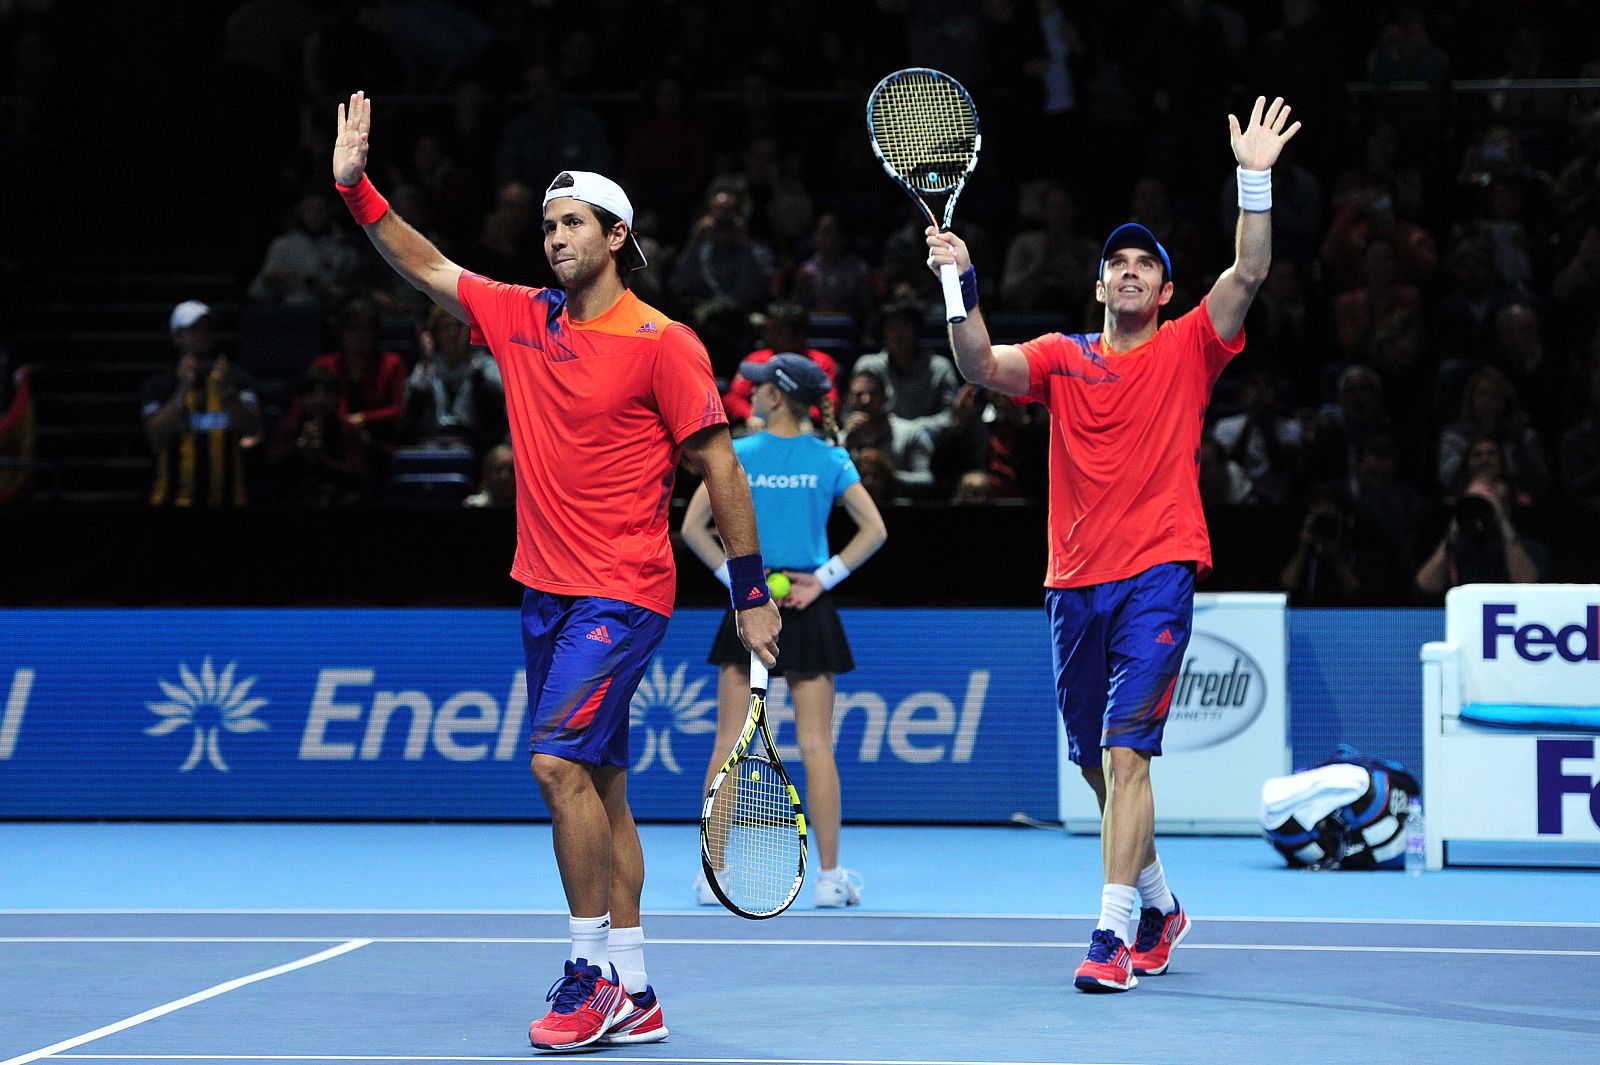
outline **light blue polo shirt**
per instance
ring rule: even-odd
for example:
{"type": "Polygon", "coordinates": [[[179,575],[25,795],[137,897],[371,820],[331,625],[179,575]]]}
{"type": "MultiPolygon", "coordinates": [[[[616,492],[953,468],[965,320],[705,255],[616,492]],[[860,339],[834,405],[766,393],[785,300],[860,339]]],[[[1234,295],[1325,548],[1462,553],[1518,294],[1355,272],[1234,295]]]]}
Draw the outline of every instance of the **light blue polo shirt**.
{"type": "Polygon", "coordinates": [[[861,479],[846,449],[828,444],[810,433],[783,438],[764,431],[734,440],[733,445],[749,478],[764,563],[770,569],[816,570],[831,556],[827,540],[827,524],[832,507],[850,486],[861,479]]]}

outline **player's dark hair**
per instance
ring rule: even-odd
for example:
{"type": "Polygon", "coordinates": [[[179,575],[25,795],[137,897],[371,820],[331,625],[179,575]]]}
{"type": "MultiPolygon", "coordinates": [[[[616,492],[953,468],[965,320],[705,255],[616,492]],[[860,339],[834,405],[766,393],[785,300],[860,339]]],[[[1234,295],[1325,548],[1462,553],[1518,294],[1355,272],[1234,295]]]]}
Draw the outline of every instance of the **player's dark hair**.
{"type": "MultiPolygon", "coordinates": [[[[637,265],[637,253],[634,249],[631,226],[629,229],[629,238],[615,255],[614,260],[618,268],[618,276],[624,288],[628,288],[629,275],[637,265]]],[[[622,219],[613,213],[601,207],[589,204],[603,231],[609,233],[622,219]]]]}

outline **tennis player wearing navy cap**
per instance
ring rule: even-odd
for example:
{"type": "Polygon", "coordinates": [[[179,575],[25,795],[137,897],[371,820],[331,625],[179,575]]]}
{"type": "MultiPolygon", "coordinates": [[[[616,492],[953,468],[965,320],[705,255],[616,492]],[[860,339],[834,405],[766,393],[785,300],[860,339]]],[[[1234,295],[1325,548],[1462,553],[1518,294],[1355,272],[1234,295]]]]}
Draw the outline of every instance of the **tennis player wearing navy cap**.
{"type": "Polygon", "coordinates": [[[1137,985],[1137,974],[1162,974],[1191,923],[1168,886],[1155,848],[1150,759],[1160,754],[1163,730],[1190,633],[1195,582],[1211,570],[1210,546],[1198,489],[1198,455],[1203,417],[1215,381],[1244,344],[1243,321],[1271,261],[1271,167],[1300,124],[1288,125],[1289,107],[1259,97],[1244,128],[1230,114],[1231,145],[1237,164],[1240,207],[1235,259],[1196,309],[1169,322],[1159,323],[1159,310],[1172,299],[1171,259],[1150,231],[1132,222],[1117,228],[1106,242],[1094,296],[1106,307],[1102,333],[1050,334],[1017,346],[992,344],[978,302],[976,279],[966,245],[954,234],[928,229],[929,267],[956,264],[969,317],[949,327],[958,369],[972,383],[1048,405],[1051,415],[1048,596],[1058,703],[1069,737],[1069,754],[1101,802],[1104,879],[1100,917],[1073,983],[1083,991],[1128,991],[1137,985]]]}
{"type": "MultiPolygon", "coordinates": [[[[860,878],[839,865],[840,784],[832,746],[832,721],[836,676],[854,669],[854,661],[837,611],[828,593],[884,545],[887,535],[883,521],[846,450],[832,443],[837,433],[826,371],[804,355],[785,351],[764,362],[744,361],[739,374],[756,384],[751,400],[755,416],[765,419],[765,430],[733,441],[748,478],[767,563],[791,579],[789,595],[778,599],[784,634],[773,674],[786,677],[794,710],[796,735],[805,770],[808,820],[816,839],[822,869],[814,888],[817,907],[845,907],[860,903],[860,878]],[[841,503],[857,525],[857,532],[838,554],[829,554],[827,521],[834,506],[841,503]],[[812,433],[808,411],[818,405],[826,440],[812,433]]],[[[708,660],[719,667],[717,736],[705,786],[737,739],[747,713],[750,657],[739,642],[731,609],[715,638],[708,660]]],[[[711,509],[704,486],[692,496],[683,521],[683,541],[727,584],[725,554],[710,532],[711,509]]],[[[718,902],[702,878],[695,883],[699,902],[710,905],[718,902]]]]}

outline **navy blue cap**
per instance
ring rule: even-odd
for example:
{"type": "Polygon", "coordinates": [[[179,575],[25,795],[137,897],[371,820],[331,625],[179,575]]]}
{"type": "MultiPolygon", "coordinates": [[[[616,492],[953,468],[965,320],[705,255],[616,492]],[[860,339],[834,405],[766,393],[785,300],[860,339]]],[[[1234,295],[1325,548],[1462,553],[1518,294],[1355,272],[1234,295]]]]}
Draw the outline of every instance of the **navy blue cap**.
{"type": "Polygon", "coordinates": [[[1105,262],[1114,251],[1124,248],[1133,247],[1157,253],[1165,266],[1166,280],[1171,281],[1173,272],[1169,254],[1156,238],[1152,231],[1137,222],[1127,222],[1117,227],[1109,236],[1104,246],[1100,263],[1100,275],[1103,279],[1105,262]]]}
{"type": "Polygon", "coordinates": [[[803,403],[812,404],[830,392],[831,383],[825,371],[809,357],[795,352],[778,353],[766,361],[745,360],[740,364],[739,374],[757,384],[771,382],[787,395],[803,403]]]}

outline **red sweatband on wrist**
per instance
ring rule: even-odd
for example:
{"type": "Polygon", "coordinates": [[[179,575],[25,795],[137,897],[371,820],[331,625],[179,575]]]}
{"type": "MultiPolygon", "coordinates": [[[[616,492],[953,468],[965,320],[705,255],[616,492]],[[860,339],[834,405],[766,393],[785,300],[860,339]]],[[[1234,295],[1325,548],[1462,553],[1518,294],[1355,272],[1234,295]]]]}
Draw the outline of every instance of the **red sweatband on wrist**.
{"type": "Polygon", "coordinates": [[[336,188],[358,224],[365,226],[377,222],[390,208],[389,202],[375,187],[364,172],[360,182],[352,187],[336,183],[336,188]]]}

